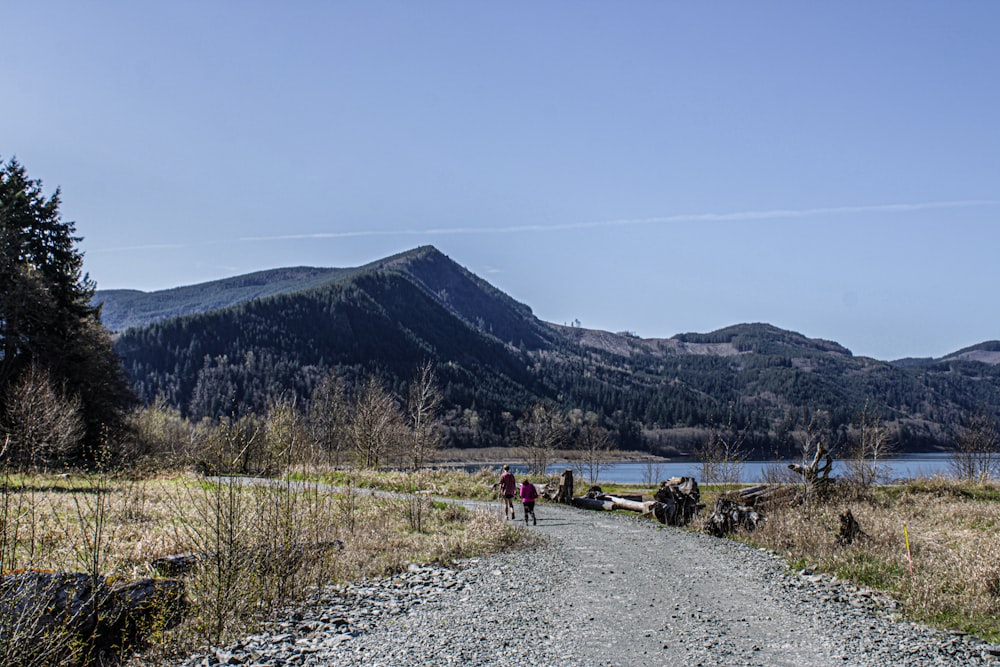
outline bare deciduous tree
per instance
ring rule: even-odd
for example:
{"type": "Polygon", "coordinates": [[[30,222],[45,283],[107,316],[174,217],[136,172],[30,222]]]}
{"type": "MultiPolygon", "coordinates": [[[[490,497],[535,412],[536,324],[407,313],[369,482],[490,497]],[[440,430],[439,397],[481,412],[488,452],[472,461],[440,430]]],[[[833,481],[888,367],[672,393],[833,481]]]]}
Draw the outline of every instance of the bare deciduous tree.
{"type": "Polygon", "coordinates": [[[304,439],[304,428],[301,416],[297,409],[297,401],[294,397],[277,399],[270,403],[264,425],[265,445],[265,452],[270,461],[274,462],[272,466],[292,463],[301,459],[303,454],[301,445],[304,439]]]}
{"type": "Polygon", "coordinates": [[[408,424],[410,428],[409,439],[410,443],[409,452],[410,462],[414,470],[418,470],[424,466],[429,455],[440,446],[441,438],[438,413],[442,399],[433,365],[429,360],[418,367],[409,387],[407,410],[408,424]]]}
{"type": "Polygon", "coordinates": [[[86,431],[81,411],[81,402],[78,397],[64,395],[55,389],[47,371],[36,365],[31,365],[10,385],[1,424],[8,440],[4,455],[16,467],[47,467],[64,460],[74,450],[86,431]]]}
{"type": "Polygon", "coordinates": [[[384,389],[376,377],[370,376],[364,385],[356,401],[349,429],[357,464],[365,468],[377,468],[384,463],[385,458],[392,453],[398,443],[403,421],[396,399],[384,389]]]}
{"type": "Polygon", "coordinates": [[[849,449],[849,456],[844,460],[847,480],[860,487],[867,489],[873,485],[884,481],[888,473],[887,457],[894,451],[894,445],[889,430],[883,423],[880,417],[866,403],[860,416],[856,437],[849,449]]]}
{"type": "Polygon", "coordinates": [[[534,474],[545,474],[547,468],[553,457],[556,450],[566,442],[568,434],[565,419],[562,414],[551,410],[542,403],[538,403],[522,416],[518,423],[518,429],[522,452],[525,460],[534,474]]]}
{"type": "Polygon", "coordinates": [[[995,417],[981,410],[969,418],[956,442],[952,460],[952,470],[959,479],[977,482],[984,482],[996,475],[1000,466],[1000,431],[995,417]]]}
{"type": "Polygon", "coordinates": [[[746,441],[748,426],[740,429],[734,419],[734,407],[730,404],[726,424],[712,429],[706,441],[694,453],[701,465],[702,479],[707,482],[713,482],[725,485],[734,485],[740,482],[743,465],[747,458],[746,441]]]}
{"type": "Polygon", "coordinates": [[[327,457],[327,462],[339,467],[349,444],[349,432],[350,412],[343,381],[333,369],[318,384],[313,391],[309,410],[309,429],[312,440],[327,457]]]}
{"type": "Polygon", "coordinates": [[[588,412],[575,421],[576,430],[575,437],[576,452],[579,462],[579,472],[587,477],[590,484],[597,484],[602,467],[611,461],[613,451],[616,447],[615,442],[609,431],[600,424],[599,416],[592,412],[588,412]]]}

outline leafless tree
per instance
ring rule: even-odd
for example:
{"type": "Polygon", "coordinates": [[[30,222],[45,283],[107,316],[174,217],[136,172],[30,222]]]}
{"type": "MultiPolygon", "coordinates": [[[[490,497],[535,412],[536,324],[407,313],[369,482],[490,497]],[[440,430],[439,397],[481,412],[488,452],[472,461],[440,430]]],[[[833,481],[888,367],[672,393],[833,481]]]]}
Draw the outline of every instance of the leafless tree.
{"type": "Polygon", "coordinates": [[[409,428],[409,457],[413,470],[419,470],[424,466],[430,453],[437,449],[441,444],[440,422],[438,413],[442,399],[433,365],[429,360],[418,367],[409,387],[407,407],[407,416],[409,428]]]}
{"type": "Polygon", "coordinates": [[[616,447],[615,442],[609,431],[600,424],[599,416],[592,412],[587,412],[574,421],[575,430],[575,448],[579,463],[579,469],[581,476],[585,475],[591,484],[597,484],[602,467],[611,461],[613,451],[616,447]]]}
{"type": "Polygon", "coordinates": [[[294,396],[275,399],[269,405],[264,425],[265,447],[267,457],[278,466],[300,461],[304,454],[302,445],[305,439],[305,430],[302,417],[297,408],[297,401],[294,396]]]}
{"type": "Polygon", "coordinates": [[[522,416],[518,423],[519,438],[524,459],[534,474],[544,474],[552,460],[556,451],[567,441],[568,431],[565,419],[561,413],[551,410],[542,403],[538,403],[522,416]]]}
{"type": "Polygon", "coordinates": [[[887,459],[895,449],[889,430],[883,423],[880,417],[866,403],[860,416],[856,437],[848,450],[849,454],[844,462],[847,480],[862,488],[866,489],[877,483],[884,482],[888,472],[887,459]]]}
{"type": "Polygon", "coordinates": [[[339,467],[349,443],[349,433],[350,411],[344,383],[335,370],[331,370],[317,385],[312,394],[309,409],[309,429],[312,440],[326,456],[329,463],[339,467]]]}
{"type": "Polygon", "coordinates": [[[384,459],[393,452],[398,442],[403,423],[403,419],[396,399],[384,389],[376,377],[370,376],[363,386],[354,406],[354,411],[349,427],[349,431],[357,463],[364,468],[377,468],[384,463],[384,459]]]}
{"type": "Polygon", "coordinates": [[[59,463],[65,463],[67,458],[76,448],[85,432],[80,399],[75,396],[65,396],[54,387],[47,370],[36,365],[31,365],[9,386],[2,424],[7,445],[4,449],[8,461],[18,468],[31,467],[47,467],[59,463]]]}
{"type": "Polygon", "coordinates": [[[951,464],[953,472],[959,479],[977,482],[984,482],[996,475],[1000,466],[1000,431],[995,417],[983,410],[971,416],[956,441],[951,464]]]}
{"type": "Polygon", "coordinates": [[[726,425],[714,426],[705,442],[695,450],[695,455],[701,465],[701,472],[703,481],[731,485],[739,484],[744,462],[747,458],[746,443],[748,427],[739,428],[734,419],[734,407],[730,404],[726,425]]]}

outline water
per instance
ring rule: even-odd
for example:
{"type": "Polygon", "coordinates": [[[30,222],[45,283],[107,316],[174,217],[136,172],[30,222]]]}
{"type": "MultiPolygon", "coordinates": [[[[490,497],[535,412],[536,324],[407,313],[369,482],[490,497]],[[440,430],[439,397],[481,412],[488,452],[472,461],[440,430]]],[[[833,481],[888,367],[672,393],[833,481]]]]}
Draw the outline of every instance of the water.
{"type": "MultiPolygon", "coordinates": [[[[693,477],[701,482],[701,465],[696,461],[672,461],[659,463],[627,462],[601,465],[598,477],[599,481],[607,483],[653,483],[673,477],[693,477]]],[[[910,454],[885,461],[886,476],[891,480],[938,476],[952,476],[951,455],[943,453],[910,454]]],[[[791,473],[787,469],[787,464],[795,461],[745,461],[741,468],[741,481],[747,483],[764,482],[768,477],[768,473],[776,470],[791,473]]],[[[573,464],[564,462],[548,466],[549,475],[557,475],[566,469],[573,469],[576,477],[586,484],[588,472],[574,469],[573,464]]],[[[836,476],[843,474],[845,464],[835,459],[832,474],[836,476]]],[[[525,466],[511,465],[511,470],[518,476],[528,471],[525,466]]]]}

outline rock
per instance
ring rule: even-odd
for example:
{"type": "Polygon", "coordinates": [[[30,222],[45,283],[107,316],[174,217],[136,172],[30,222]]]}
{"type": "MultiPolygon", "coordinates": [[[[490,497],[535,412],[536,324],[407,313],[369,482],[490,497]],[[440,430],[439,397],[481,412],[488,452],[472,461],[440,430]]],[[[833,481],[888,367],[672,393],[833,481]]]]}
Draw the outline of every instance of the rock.
{"type": "Polygon", "coordinates": [[[120,664],[135,650],[141,647],[154,624],[160,628],[174,627],[182,620],[186,607],[183,582],[169,579],[145,579],[112,585],[107,580],[82,573],[61,573],[41,571],[24,571],[6,575],[0,579],[0,644],[19,647],[15,658],[8,657],[7,667],[25,667],[59,659],[61,665],[85,667],[107,667],[120,664]]]}

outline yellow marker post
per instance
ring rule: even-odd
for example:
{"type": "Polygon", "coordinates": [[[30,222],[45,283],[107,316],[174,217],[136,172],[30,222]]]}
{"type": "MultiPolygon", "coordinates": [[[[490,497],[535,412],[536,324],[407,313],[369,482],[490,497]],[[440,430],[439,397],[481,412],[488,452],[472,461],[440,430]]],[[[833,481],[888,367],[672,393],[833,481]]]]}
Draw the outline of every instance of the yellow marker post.
{"type": "Polygon", "coordinates": [[[903,524],[904,533],[904,537],[908,562],[910,575],[913,576],[913,563],[911,554],[907,528],[905,522],[903,524]]]}

